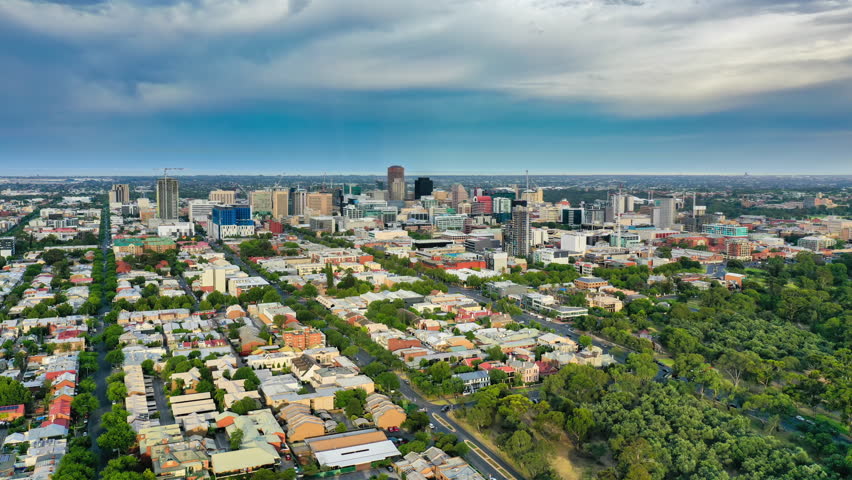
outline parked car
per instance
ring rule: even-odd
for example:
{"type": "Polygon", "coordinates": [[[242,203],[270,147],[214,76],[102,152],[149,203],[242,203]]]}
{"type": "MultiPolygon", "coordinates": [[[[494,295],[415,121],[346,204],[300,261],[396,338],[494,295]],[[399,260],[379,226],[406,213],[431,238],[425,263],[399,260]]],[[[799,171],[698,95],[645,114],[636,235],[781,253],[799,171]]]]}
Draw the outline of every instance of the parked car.
{"type": "Polygon", "coordinates": [[[400,428],[395,426],[390,426],[392,427],[388,427],[387,431],[393,433],[399,432],[400,430],[400,428]]]}

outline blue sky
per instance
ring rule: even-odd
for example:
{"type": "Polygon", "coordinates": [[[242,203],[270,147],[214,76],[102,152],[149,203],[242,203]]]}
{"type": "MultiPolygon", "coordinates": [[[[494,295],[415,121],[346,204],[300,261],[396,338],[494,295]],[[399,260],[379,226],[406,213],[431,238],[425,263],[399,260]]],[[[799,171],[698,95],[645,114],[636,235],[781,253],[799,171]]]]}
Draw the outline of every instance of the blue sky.
{"type": "Polygon", "coordinates": [[[49,174],[150,174],[161,166],[184,166],[186,174],[235,173],[381,173],[388,164],[404,164],[411,173],[574,173],[852,173],[852,2],[839,0],[434,0],[426,3],[397,0],[2,0],[0,14],[0,175],[49,174]]]}

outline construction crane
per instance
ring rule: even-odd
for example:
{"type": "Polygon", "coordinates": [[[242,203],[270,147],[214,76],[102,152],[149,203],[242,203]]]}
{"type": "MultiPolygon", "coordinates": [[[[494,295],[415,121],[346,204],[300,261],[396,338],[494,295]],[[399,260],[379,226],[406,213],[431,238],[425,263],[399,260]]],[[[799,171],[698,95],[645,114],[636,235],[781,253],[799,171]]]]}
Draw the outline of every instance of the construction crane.
{"type": "Polygon", "coordinates": [[[286,172],[282,172],[275,184],[274,183],[273,189],[275,190],[279,189],[282,181],[284,177],[286,172]]]}
{"type": "Polygon", "coordinates": [[[163,178],[167,178],[167,172],[171,170],[185,170],[184,168],[180,167],[166,167],[164,168],[163,169],[163,178]]]}

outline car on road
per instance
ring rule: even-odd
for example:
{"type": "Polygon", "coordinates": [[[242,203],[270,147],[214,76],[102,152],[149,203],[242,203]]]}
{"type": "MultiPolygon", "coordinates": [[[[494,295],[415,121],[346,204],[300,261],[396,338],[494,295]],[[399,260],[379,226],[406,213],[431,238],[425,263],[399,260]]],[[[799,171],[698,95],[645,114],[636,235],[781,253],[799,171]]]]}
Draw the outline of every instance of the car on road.
{"type": "Polygon", "coordinates": [[[797,420],[801,421],[805,421],[805,418],[803,416],[799,415],[798,415],[794,418],[797,420]]]}
{"type": "Polygon", "coordinates": [[[286,461],[290,461],[292,460],[292,456],[289,454],[285,454],[284,457],[286,461]]]}
{"type": "Polygon", "coordinates": [[[395,426],[390,426],[392,427],[388,427],[387,431],[393,433],[399,432],[400,430],[400,428],[395,426]]]}
{"type": "Polygon", "coordinates": [[[389,465],[386,467],[389,472],[393,472],[394,470],[393,466],[389,465]]]}
{"type": "Polygon", "coordinates": [[[450,405],[446,405],[441,408],[442,413],[443,412],[446,412],[452,409],[452,406],[450,405]]]}
{"type": "Polygon", "coordinates": [[[432,423],[430,423],[429,426],[430,429],[434,429],[436,428],[434,424],[432,423]]]}

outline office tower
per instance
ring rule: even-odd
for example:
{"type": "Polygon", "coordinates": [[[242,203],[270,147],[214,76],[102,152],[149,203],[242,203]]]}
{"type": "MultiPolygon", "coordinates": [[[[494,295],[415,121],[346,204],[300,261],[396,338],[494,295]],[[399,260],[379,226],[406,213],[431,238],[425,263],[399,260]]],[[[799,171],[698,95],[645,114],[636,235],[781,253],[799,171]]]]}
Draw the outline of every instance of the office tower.
{"type": "Polygon", "coordinates": [[[272,216],[276,219],[280,219],[289,215],[289,190],[277,190],[273,192],[272,199],[272,216]]]}
{"type": "Polygon", "coordinates": [[[176,178],[165,177],[157,179],[157,187],[156,191],[157,201],[157,209],[158,217],[162,220],[177,220],[179,216],[179,184],[176,178]]]}
{"type": "Polygon", "coordinates": [[[666,229],[672,228],[675,223],[676,217],[676,199],[670,197],[666,198],[654,199],[654,207],[652,216],[654,227],[666,229]]]}
{"type": "Polygon", "coordinates": [[[387,177],[388,199],[392,201],[404,201],[406,191],[404,169],[402,166],[390,166],[387,171],[387,177]]]}
{"type": "Polygon", "coordinates": [[[219,203],[211,201],[200,199],[189,200],[189,217],[190,221],[199,222],[207,222],[212,213],[213,207],[219,203]]]}
{"type": "Polygon", "coordinates": [[[531,236],[530,211],[524,206],[516,206],[512,211],[512,220],[507,222],[504,233],[504,240],[506,247],[506,251],[511,255],[518,257],[526,257],[530,256],[531,236]]]}
{"type": "Polygon", "coordinates": [[[231,205],[235,203],[235,191],[231,190],[214,190],[209,193],[208,199],[211,201],[218,202],[225,205],[231,205]]]}
{"type": "Polygon", "coordinates": [[[493,213],[493,199],[489,196],[482,195],[474,197],[471,212],[472,215],[489,215],[493,213]]]}
{"type": "Polygon", "coordinates": [[[512,200],[510,198],[502,197],[492,197],[492,213],[499,214],[506,214],[511,213],[512,204],[512,200]]]}
{"type": "Polygon", "coordinates": [[[129,184],[114,184],[111,188],[109,195],[109,203],[122,203],[122,204],[130,202],[130,193],[129,184]]]}
{"type": "Polygon", "coordinates": [[[433,190],[432,195],[435,199],[436,201],[441,202],[446,202],[450,197],[448,192],[444,190],[433,190]]]}
{"type": "Polygon", "coordinates": [[[575,226],[580,227],[584,222],[584,212],[582,208],[566,208],[561,210],[561,223],[565,225],[575,226]]]}
{"type": "Polygon", "coordinates": [[[362,190],[361,186],[350,184],[348,184],[343,186],[343,192],[344,194],[355,195],[360,195],[362,194],[362,190]]]}
{"type": "Polygon", "coordinates": [[[605,219],[605,211],[603,208],[595,207],[589,207],[584,209],[583,218],[583,223],[585,224],[600,225],[604,223],[605,219]]]}
{"type": "Polygon", "coordinates": [[[457,208],[460,203],[464,201],[468,200],[469,196],[464,186],[460,184],[454,184],[451,188],[450,194],[451,204],[453,208],[457,208]]]}
{"type": "Polygon", "coordinates": [[[216,240],[220,240],[230,237],[242,237],[254,235],[255,231],[251,208],[248,206],[241,205],[233,206],[216,206],[212,209],[210,236],[216,240]]]}
{"type": "Polygon", "coordinates": [[[255,190],[250,193],[250,204],[254,213],[262,215],[267,214],[271,214],[273,210],[273,192],[268,190],[255,190]]]}
{"type": "Polygon", "coordinates": [[[0,237],[0,258],[3,258],[15,255],[15,237],[0,237]]]}
{"type": "Polygon", "coordinates": [[[333,195],[330,193],[313,192],[306,195],[306,215],[319,216],[327,216],[332,214],[333,206],[333,195]]]}
{"type": "Polygon", "coordinates": [[[299,189],[292,191],[293,215],[298,216],[305,215],[307,207],[307,199],[308,191],[299,189]]]}
{"type": "Polygon", "coordinates": [[[414,187],[414,198],[419,199],[424,196],[428,196],[432,195],[433,189],[433,183],[431,179],[427,177],[420,177],[415,180],[414,187]]]}

